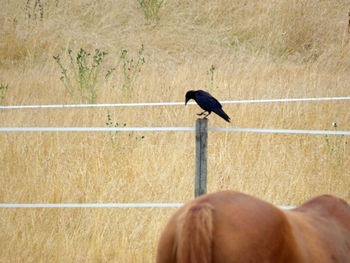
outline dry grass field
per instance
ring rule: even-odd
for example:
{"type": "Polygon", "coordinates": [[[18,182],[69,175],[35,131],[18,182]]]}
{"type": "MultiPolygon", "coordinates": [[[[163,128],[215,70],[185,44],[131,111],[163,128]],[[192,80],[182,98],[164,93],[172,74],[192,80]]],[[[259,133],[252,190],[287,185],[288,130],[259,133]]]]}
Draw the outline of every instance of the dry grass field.
{"type": "MultiPolygon", "coordinates": [[[[205,89],[221,100],[349,96],[350,68],[349,1],[283,0],[279,1],[213,0],[191,1],[123,0],[72,0],[0,0],[0,105],[154,102],[184,101],[185,92],[190,89],[205,89]],[[91,53],[87,59],[80,53],[80,68],[76,59],[81,48],[91,53]],[[66,75],[60,80],[62,70],[53,57],[58,55],[66,75]],[[109,53],[94,57],[95,49],[109,53]],[[71,50],[72,62],[67,51],[71,50]]],[[[193,198],[194,152],[194,132],[47,132],[2,132],[0,136],[0,203],[185,202],[193,198]]],[[[341,136],[209,132],[208,192],[229,189],[243,191],[280,205],[297,205],[315,195],[330,193],[350,201],[350,137],[341,136]]],[[[174,208],[123,208],[5,209],[0,209],[0,262],[154,262],[158,237],[174,208]]],[[[52,109],[0,109],[0,127],[53,126],[93,127],[194,126],[198,105],[183,106],[52,109]]],[[[319,102],[264,103],[258,104],[225,104],[224,109],[232,119],[230,125],[214,114],[209,117],[209,127],[271,128],[325,130],[350,130],[349,101],[324,101],[319,102]],[[337,122],[337,128],[332,127],[332,122],[337,122]]]]}

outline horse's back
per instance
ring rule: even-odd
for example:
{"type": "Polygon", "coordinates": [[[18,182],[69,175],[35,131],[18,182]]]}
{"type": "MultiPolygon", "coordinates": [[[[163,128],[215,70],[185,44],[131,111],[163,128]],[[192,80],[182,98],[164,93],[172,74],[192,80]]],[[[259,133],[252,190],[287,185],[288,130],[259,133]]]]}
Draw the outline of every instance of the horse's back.
{"type": "Polygon", "coordinates": [[[313,262],[326,263],[331,262],[350,263],[350,206],[344,200],[328,195],[324,195],[312,199],[306,202],[299,207],[293,210],[285,212],[289,221],[292,226],[294,235],[303,258],[303,262],[313,262]]]}
{"type": "Polygon", "coordinates": [[[229,191],[225,191],[202,196],[186,204],[175,213],[169,221],[163,232],[159,243],[157,255],[157,263],[191,263],[195,262],[230,263],[246,262],[257,263],[263,262],[278,263],[332,263],[336,262],[350,263],[350,206],[343,200],[330,196],[322,196],[312,199],[294,210],[284,211],[266,202],[245,194],[229,191]]]}
{"type": "Polygon", "coordinates": [[[298,250],[294,241],[290,225],[284,213],[279,209],[269,203],[248,195],[236,192],[226,191],[207,197],[215,208],[215,215],[214,219],[215,225],[215,231],[213,243],[214,249],[213,262],[230,262],[234,263],[239,262],[295,262],[298,257],[298,250]]]}

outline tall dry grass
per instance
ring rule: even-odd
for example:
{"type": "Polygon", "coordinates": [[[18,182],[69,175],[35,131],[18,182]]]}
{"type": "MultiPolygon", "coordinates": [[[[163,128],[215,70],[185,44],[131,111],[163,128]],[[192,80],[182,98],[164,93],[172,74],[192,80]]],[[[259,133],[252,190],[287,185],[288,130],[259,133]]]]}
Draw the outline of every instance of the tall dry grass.
{"type": "MultiPolygon", "coordinates": [[[[159,20],[146,19],[137,1],[75,1],[53,0],[41,1],[42,9],[35,7],[35,1],[14,1],[0,0],[0,84],[8,84],[8,90],[3,103],[8,105],[81,103],[80,98],[71,96],[60,81],[60,70],[52,57],[58,54],[64,55],[69,47],[76,51],[82,48],[92,51],[96,48],[109,52],[104,63],[105,68],[116,67],[115,71],[106,82],[100,85],[97,92],[97,103],[175,101],[183,101],[185,92],[190,89],[206,89],[221,100],[299,97],[349,96],[350,50],[348,31],[348,1],[319,1],[294,0],[284,1],[165,1],[159,10],[159,20]],[[124,79],[120,55],[121,49],[127,49],[129,57],[135,59],[142,43],[145,48],[144,55],[146,62],[135,79],[131,93],[122,89],[124,79]]],[[[0,203],[117,202],[184,202],[193,198],[194,148],[194,134],[186,132],[157,133],[153,132],[133,133],[0,133],[0,203]]],[[[348,138],[343,136],[251,134],[209,132],[208,192],[232,189],[252,194],[277,204],[297,205],[316,194],[331,193],[350,201],[350,168],[348,138]]],[[[137,209],[97,209],[2,209],[0,220],[0,262],[153,262],[159,233],[174,209],[157,208],[137,209]]],[[[169,107],[21,110],[1,110],[0,126],[106,126],[109,114],[113,124],[132,126],[194,126],[198,106],[169,107]]],[[[333,130],[332,122],[337,122],[339,130],[350,130],[350,115],[348,101],[223,105],[233,122],[228,125],[216,116],[210,116],[209,126],[333,130]]]]}

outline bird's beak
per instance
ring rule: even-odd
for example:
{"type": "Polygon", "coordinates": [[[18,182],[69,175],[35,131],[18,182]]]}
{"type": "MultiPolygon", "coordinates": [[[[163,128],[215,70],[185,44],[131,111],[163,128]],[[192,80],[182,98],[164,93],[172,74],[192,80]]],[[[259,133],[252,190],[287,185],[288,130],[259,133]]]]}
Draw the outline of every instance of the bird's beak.
{"type": "Polygon", "coordinates": [[[188,99],[186,99],[185,104],[186,107],[188,101],[190,100],[188,99]]]}

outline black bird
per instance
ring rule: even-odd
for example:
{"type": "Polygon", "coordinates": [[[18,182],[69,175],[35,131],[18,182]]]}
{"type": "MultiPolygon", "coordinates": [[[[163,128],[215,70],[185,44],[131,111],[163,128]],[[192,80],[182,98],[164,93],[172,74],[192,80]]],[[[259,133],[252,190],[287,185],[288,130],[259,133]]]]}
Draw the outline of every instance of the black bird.
{"type": "Polygon", "coordinates": [[[196,90],[191,90],[187,92],[185,96],[186,100],[185,101],[185,106],[190,99],[191,99],[195,100],[198,105],[205,111],[196,115],[201,116],[207,112],[207,114],[203,117],[205,118],[209,115],[210,115],[212,111],[221,117],[228,122],[230,122],[230,117],[222,110],[222,106],[219,101],[206,91],[200,90],[194,91],[196,90]]]}

